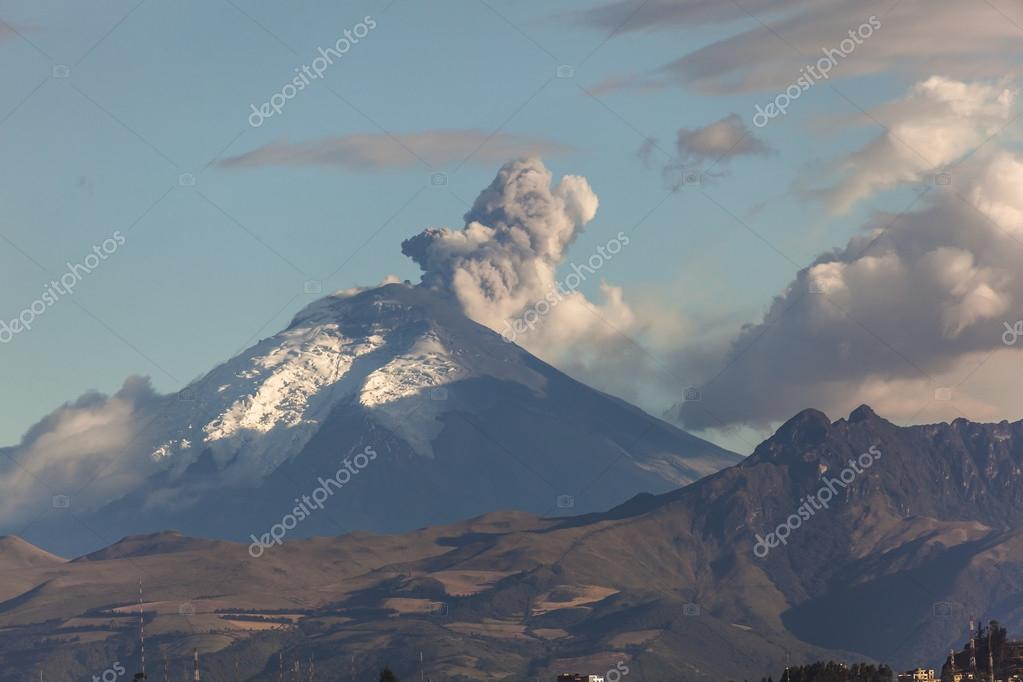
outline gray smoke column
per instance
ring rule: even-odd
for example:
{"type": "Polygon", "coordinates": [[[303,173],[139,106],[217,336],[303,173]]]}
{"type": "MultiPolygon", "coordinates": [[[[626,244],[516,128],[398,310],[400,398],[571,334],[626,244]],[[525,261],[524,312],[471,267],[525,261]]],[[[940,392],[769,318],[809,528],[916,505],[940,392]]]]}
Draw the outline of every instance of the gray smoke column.
{"type": "Polygon", "coordinates": [[[556,267],[565,260],[566,250],[596,214],[599,200],[584,177],[566,175],[554,186],[551,173],[538,158],[510,161],[502,167],[493,181],[478,197],[470,211],[464,215],[464,229],[430,228],[402,243],[402,251],[423,268],[422,285],[450,293],[458,300],[466,314],[483,324],[498,330],[503,323],[545,296],[556,284],[556,267]]]}

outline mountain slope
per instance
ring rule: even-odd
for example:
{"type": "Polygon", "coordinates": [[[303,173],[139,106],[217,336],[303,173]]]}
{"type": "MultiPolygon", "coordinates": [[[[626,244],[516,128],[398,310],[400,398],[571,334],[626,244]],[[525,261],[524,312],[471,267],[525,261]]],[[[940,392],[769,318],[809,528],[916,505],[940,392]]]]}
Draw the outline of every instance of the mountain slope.
{"type": "Polygon", "coordinates": [[[667,495],[641,497],[611,512],[585,519],[586,537],[574,543],[558,564],[579,582],[603,580],[639,591],[654,585],[667,596],[681,594],[718,618],[738,622],[771,637],[791,637],[825,649],[849,649],[905,667],[918,662],[937,663],[950,644],[958,642],[971,615],[997,618],[1016,632],[1023,630],[1019,596],[1023,591],[1023,563],[1018,552],[1023,521],[1023,479],[1023,423],[977,424],[967,422],[898,428],[862,406],[847,419],[832,423],[820,412],[809,410],[794,417],[741,464],[667,495]],[[872,448],[881,455],[846,485],[834,485],[837,495],[807,519],[788,520],[806,500],[872,448]],[[638,547],[631,547],[626,561],[595,566],[593,558],[638,536],[646,540],[638,547]],[[755,552],[758,541],[787,522],[796,528],[763,558],[755,552]]]}
{"type": "MultiPolygon", "coordinates": [[[[1020,502],[1023,423],[977,424],[965,421],[914,427],[896,427],[864,407],[835,423],[813,409],[796,415],[741,463],[668,494],[640,495],[609,511],[566,518],[540,518],[520,513],[498,514],[396,536],[352,535],[289,542],[254,559],[241,544],[195,540],[172,535],[128,539],[92,557],[38,571],[36,588],[0,606],[0,626],[43,632],[100,604],[129,605],[138,572],[146,576],[154,629],[164,634],[155,646],[186,653],[192,645],[202,646],[211,670],[229,671],[237,660],[250,680],[274,680],[277,650],[284,650],[289,660],[315,658],[319,670],[353,670],[364,678],[387,662],[403,676],[417,676],[420,650],[430,675],[453,680],[548,678],[562,670],[602,672],[624,663],[642,680],[748,679],[780,671],[782,665],[824,658],[886,661],[898,668],[939,663],[951,646],[961,646],[970,616],[999,619],[1013,634],[1023,632],[1023,506],[1020,502]],[[755,548],[813,494],[820,500],[828,479],[848,481],[764,557],[755,548]],[[252,616],[281,619],[281,613],[291,614],[276,630],[251,629],[252,616]],[[874,452],[870,465],[845,476],[850,459],[874,452]],[[76,609],[53,598],[56,586],[83,602],[76,609]],[[177,606],[187,600],[196,615],[182,620],[177,606]]],[[[9,639],[0,653],[40,664],[64,649],[34,651],[20,635],[9,639]]],[[[130,647],[131,631],[92,623],[97,650],[130,647]]]]}
{"type": "Polygon", "coordinates": [[[41,571],[62,565],[65,561],[61,558],[32,545],[16,536],[2,536],[0,540],[0,602],[16,596],[38,584],[38,576],[41,571]]]}
{"type": "Polygon", "coordinates": [[[26,532],[31,540],[66,553],[82,553],[121,536],[175,527],[190,535],[236,539],[262,536],[353,457],[356,465],[342,491],[331,485],[329,504],[315,509],[289,535],[335,534],[354,529],[391,532],[460,519],[498,509],[517,509],[546,514],[602,510],[641,491],[663,492],[735,463],[741,458],[656,419],[623,402],[578,383],[465,316],[450,300],[426,288],[394,284],[358,293],[329,296],[302,310],[286,330],[259,343],[190,384],[177,395],[158,397],[142,407],[131,424],[139,430],[119,464],[101,472],[104,482],[117,479],[119,465],[144,472],[122,490],[88,498],[89,488],[73,498],[92,534],[69,534],[66,518],[49,515],[26,532]]]}

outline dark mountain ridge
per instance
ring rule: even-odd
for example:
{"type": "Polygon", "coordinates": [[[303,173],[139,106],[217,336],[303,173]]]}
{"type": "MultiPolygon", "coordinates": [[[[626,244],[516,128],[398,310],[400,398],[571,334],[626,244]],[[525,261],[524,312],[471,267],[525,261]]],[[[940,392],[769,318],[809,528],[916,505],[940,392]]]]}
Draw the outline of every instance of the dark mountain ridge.
{"type": "MultiPolygon", "coordinates": [[[[106,553],[36,571],[37,589],[0,606],[0,627],[61,622],[88,607],[130,602],[136,574],[145,573],[156,625],[167,633],[166,646],[202,643],[207,660],[227,670],[234,660],[256,660],[249,680],[274,679],[273,651],[343,667],[353,664],[364,677],[385,660],[402,675],[417,675],[418,661],[408,652],[429,651],[429,671],[443,679],[543,679],[565,669],[604,672],[622,661],[643,680],[744,679],[793,663],[828,660],[885,662],[900,670],[920,663],[938,667],[950,647],[962,643],[970,617],[997,619],[1011,632],[1023,632],[1023,534],[1019,492],[1023,424],[977,424],[966,421],[911,427],[896,426],[863,407],[834,422],[818,411],[806,410],[787,422],[743,462],[667,494],[637,496],[607,511],[566,518],[541,518],[521,513],[501,513],[397,536],[355,535],[289,541],[254,560],[242,545],[165,535],[127,539],[106,553]],[[285,630],[241,633],[225,622],[224,609],[274,616],[300,613],[285,630]],[[187,630],[174,614],[185,600],[197,613],[188,622],[206,632],[233,632],[229,643],[187,630]],[[757,542],[787,523],[793,528],[766,553],[757,553],[757,542]],[[69,597],[64,604],[53,603],[55,580],[69,597]],[[811,496],[828,503],[799,516],[811,496]],[[196,572],[183,585],[182,567],[196,572]]],[[[36,662],[45,651],[25,652],[14,637],[4,647],[36,662]]]]}

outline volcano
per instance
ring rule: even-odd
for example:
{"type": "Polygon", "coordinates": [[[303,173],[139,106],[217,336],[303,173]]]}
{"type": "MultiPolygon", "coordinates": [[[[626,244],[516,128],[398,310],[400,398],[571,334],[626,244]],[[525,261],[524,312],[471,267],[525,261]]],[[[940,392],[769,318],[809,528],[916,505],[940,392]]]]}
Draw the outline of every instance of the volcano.
{"type": "Polygon", "coordinates": [[[260,536],[313,496],[316,501],[288,536],[333,535],[353,530],[399,532],[501,510],[519,510],[549,516],[605,510],[641,492],[663,493],[738,462],[742,458],[574,380],[464,315],[459,306],[444,294],[421,286],[389,284],[377,288],[323,297],[298,313],[286,330],[259,342],[172,395],[157,396],[137,406],[131,419],[134,436],[108,470],[85,473],[82,492],[71,494],[70,514],[47,513],[23,534],[30,541],[64,555],[81,554],[128,535],[175,528],[189,535],[236,540],[260,536]],[[143,474],[125,478],[124,489],[110,488],[123,466],[143,474]],[[90,532],[68,532],[76,520],[90,532]],[[105,485],[86,486],[93,477],[105,485]]]}

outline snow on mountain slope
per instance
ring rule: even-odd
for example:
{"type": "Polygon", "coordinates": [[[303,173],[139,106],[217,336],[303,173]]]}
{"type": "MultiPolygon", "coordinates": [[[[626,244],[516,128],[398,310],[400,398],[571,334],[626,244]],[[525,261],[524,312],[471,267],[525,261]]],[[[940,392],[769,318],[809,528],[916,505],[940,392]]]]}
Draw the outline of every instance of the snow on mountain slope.
{"type": "MultiPolygon", "coordinates": [[[[455,303],[439,293],[420,286],[392,284],[353,295],[338,294],[319,300],[297,314],[289,328],[208,374],[190,387],[203,407],[202,414],[215,414],[191,442],[212,448],[217,463],[225,463],[244,449],[244,459],[257,464],[264,474],[297,454],[330,411],[342,402],[351,401],[370,413],[374,419],[403,437],[420,456],[433,456],[431,441],[442,427],[437,417],[452,406],[447,402],[446,386],[486,376],[518,384],[542,395],[549,378],[530,363],[539,363],[533,356],[466,317],[455,303]]],[[[664,461],[643,465],[665,468],[664,461]]]]}
{"type": "MultiPolygon", "coordinates": [[[[192,383],[179,393],[177,413],[164,420],[165,437],[152,449],[151,458],[172,470],[181,471],[208,448],[218,466],[228,471],[231,481],[259,480],[303,449],[330,411],[341,402],[353,399],[406,439],[420,455],[433,456],[430,440],[440,430],[435,416],[443,405],[431,389],[478,374],[479,362],[471,361],[490,351],[449,348],[442,336],[449,334],[427,325],[422,303],[435,295],[400,285],[388,285],[386,294],[381,290],[369,295],[336,294],[317,301],[296,315],[289,328],[261,342],[192,383]],[[371,370],[353,368],[359,359],[372,355],[371,370]]],[[[477,337],[483,329],[473,329],[477,337]]]]}
{"type": "Polygon", "coordinates": [[[341,402],[355,398],[361,406],[379,415],[382,422],[399,432],[420,455],[433,455],[430,440],[437,432],[431,389],[469,373],[450,355],[436,331],[415,332],[406,328],[410,307],[390,297],[376,297],[369,309],[381,315],[380,321],[365,323],[348,303],[349,294],[335,294],[315,303],[297,315],[292,325],[192,382],[178,396],[178,412],[164,421],[165,436],[149,455],[167,468],[179,472],[208,448],[218,466],[226,469],[231,483],[255,482],[301,451],[330,411],[341,402]],[[377,367],[366,374],[350,373],[357,360],[371,354],[377,367]],[[421,398],[411,407],[407,400],[397,407],[397,402],[417,396],[421,398]]]}
{"type": "Polygon", "coordinates": [[[468,373],[453,360],[437,335],[431,332],[418,339],[409,352],[397,356],[378,370],[371,373],[364,383],[359,395],[359,404],[373,410],[384,425],[401,434],[417,453],[433,456],[430,440],[440,432],[440,422],[436,419],[443,404],[438,400],[444,393],[443,384],[465,377],[468,373]],[[404,399],[419,397],[411,402],[404,399]]]}
{"type": "Polygon", "coordinates": [[[177,470],[193,461],[207,447],[218,466],[231,468],[238,478],[266,475],[296,452],[307,442],[320,422],[343,394],[332,389],[349,370],[356,359],[383,346],[385,341],[379,334],[361,338],[349,338],[335,324],[292,327],[269,339],[265,340],[186,387],[178,395],[178,414],[167,425],[171,436],[154,449],[152,456],[177,470]],[[235,458],[244,451],[244,458],[235,458]]]}
{"type": "MultiPolygon", "coordinates": [[[[641,492],[664,492],[737,462],[740,458],[574,380],[466,316],[452,298],[423,286],[391,284],[374,289],[326,296],[298,313],[287,329],[248,348],[172,395],[160,396],[135,382],[113,397],[93,396],[64,408],[49,419],[92,424],[61,441],[97,445],[80,477],[64,464],[79,453],[59,461],[38,457],[41,439],[29,434],[15,454],[44,479],[71,492],[77,517],[109,541],[125,535],[175,528],[194,535],[241,539],[278,522],[300,496],[335,474],[345,458],[371,445],[380,456],[320,514],[295,531],[297,535],[330,534],[357,529],[392,532],[461,519],[502,508],[556,514],[555,500],[570,499],[560,513],[597,512],[641,492]]],[[[90,550],[100,538],[74,536],[54,517],[52,527],[41,521],[27,535],[32,541],[68,554],[90,550]]],[[[0,510],[0,532],[20,530],[15,516],[1,512],[18,507],[22,514],[44,514],[49,499],[23,492],[0,510]]]]}

